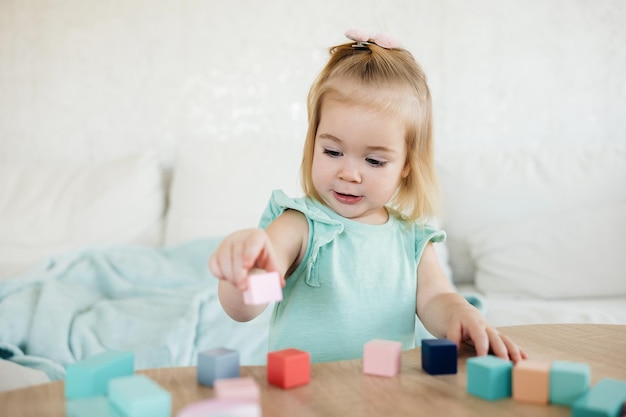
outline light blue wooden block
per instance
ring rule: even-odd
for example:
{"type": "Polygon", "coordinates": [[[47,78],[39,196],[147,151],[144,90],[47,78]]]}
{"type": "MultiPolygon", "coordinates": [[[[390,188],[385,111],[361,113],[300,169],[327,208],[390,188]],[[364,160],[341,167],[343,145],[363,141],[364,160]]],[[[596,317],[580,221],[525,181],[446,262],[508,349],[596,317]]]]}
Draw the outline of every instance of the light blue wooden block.
{"type": "Polygon", "coordinates": [[[224,348],[218,348],[198,353],[197,366],[197,381],[212,388],[215,380],[229,378],[235,378],[240,376],[240,365],[239,354],[237,351],[224,348]]]}
{"type": "Polygon", "coordinates": [[[117,413],[106,397],[102,396],[97,397],[81,398],[66,401],[66,417],[123,417],[117,413]]]}
{"type": "Polygon", "coordinates": [[[511,361],[506,360],[490,355],[470,358],[466,361],[467,380],[467,389],[468,393],[490,401],[506,398],[511,396],[512,388],[512,369],[513,365],[511,361]]]}
{"type": "Polygon", "coordinates": [[[626,400],[626,381],[607,378],[601,380],[596,384],[585,394],[573,403],[571,417],[619,417],[626,400]]]}
{"type": "Polygon", "coordinates": [[[109,381],[114,378],[130,375],[134,373],[134,354],[131,352],[115,351],[106,351],[76,363],[68,365],[66,369],[65,388],[65,398],[72,399],[106,395],[109,381]]]}
{"type": "Polygon", "coordinates": [[[570,406],[581,396],[586,393],[589,388],[591,373],[590,366],[584,363],[561,361],[554,361],[550,371],[550,403],[561,405],[570,406]]]}
{"type": "Polygon", "coordinates": [[[111,380],[109,386],[109,400],[117,412],[118,412],[124,417],[170,417],[171,413],[171,396],[169,392],[165,390],[149,378],[144,375],[137,374],[132,376],[111,380]]]}

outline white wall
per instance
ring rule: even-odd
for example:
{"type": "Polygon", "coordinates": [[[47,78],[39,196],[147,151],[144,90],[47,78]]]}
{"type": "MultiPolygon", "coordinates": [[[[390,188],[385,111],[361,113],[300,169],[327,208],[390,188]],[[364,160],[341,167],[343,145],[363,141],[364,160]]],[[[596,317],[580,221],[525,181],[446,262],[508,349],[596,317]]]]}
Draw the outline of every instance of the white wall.
{"type": "Polygon", "coordinates": [[[171,164],[178,142],[189,140],[237,141],[252,138],[268,141],[302,140],[305,129],[305,97],[310,83],[327,59],[327,47],[345,40],[343,34],[350,26],[394,33],[424,67],[430,79],[435,104],[437,140],[441,146],[516,146],[534,142],[626,141],[626,2],[619,0],[387,0],[340,1],[244,0],[223,1],[201,0],[56,0],[0,0],[0,159],[102,159],[151,147],[158,149],[165,165],[171,164]]]}

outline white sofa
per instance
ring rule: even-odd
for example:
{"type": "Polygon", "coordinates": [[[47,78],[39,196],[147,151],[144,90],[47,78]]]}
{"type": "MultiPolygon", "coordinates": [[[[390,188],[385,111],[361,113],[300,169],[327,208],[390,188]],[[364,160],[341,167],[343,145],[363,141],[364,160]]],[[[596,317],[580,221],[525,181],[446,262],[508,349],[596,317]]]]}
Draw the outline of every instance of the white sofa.
{"type": "MultiPolygon", "coordinates": [[[[442,227],[448,232],[448,243],[437,246],[443,266],[462,292],[478,297],[489,320],[496,326],[552,322],[626,323],[626,146],[621,144],[604,145],[538,146],[521,149],[440,149],[436,156],[443,194],[442,227]]],[[[166,172],[153,151],[101,163],[68,165],[64,163],[0,164],[0,283],[16,280],[51,257],[89,246],[138,245],[142,247],[173,247],[197,238],[220,237],[233,230],[255,226],[272,189],[281,188],[291,195],[300,194],[298,171],[302,143],[216,142],[187,142],[178,149],[171,172],[166,172]]],[[[254,339],[252,350],[256,354],[265,341],[268,313],[246,327],[217,314],[212,331],[220,331],[219,341],[238,347],[254,339]]],[[[0,390],[48,380],[42,372],[22,367],[19,376],[14,363],[0,360],[0,390]]],[[[219,303],[215,302],[209,307],[220,311],[219,303]]],[[[4,332],[0,325],[0,343],[4,332]]]]}
{"type": "Polygon", "coordinates": [[[443,223],[449,237],[447,244],[454,277],[460,290],[477,291],[485,302],[487,319],[496,326],[536,323],[626,323],[626,170],[626,143],[535,146],[515,149],[447,150],[438,155],[438,164],[444,199],[443,223]]]}

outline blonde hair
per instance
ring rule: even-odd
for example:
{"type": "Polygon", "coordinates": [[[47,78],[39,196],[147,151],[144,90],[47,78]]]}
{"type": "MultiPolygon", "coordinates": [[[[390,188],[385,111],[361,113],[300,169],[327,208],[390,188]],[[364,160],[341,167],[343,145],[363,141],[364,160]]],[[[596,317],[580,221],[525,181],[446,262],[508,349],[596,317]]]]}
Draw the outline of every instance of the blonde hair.
{"type": "Polygon", "coordinates": [[[409,221],[424,220],[437,214],[438,188],[434,164],[431,97],[424,72],[409,51],[401,48],[386,49],[372,43],[362,48],[355,48],[353,43],[347,43],[330,48],[330,60],[314,82],[309,92],[307,104],[308,116],[308,128],[304,146],[301,174],[302,187],[307,196],[322,201],[312,183],[312,168],[315,140],[320,119],[321,107],[325,98],[332,94],[333,99],[376,107],[380,110],[399,115],[405,124],[408,175],[402,179],[399,187],[388,206],[409,221]]]}

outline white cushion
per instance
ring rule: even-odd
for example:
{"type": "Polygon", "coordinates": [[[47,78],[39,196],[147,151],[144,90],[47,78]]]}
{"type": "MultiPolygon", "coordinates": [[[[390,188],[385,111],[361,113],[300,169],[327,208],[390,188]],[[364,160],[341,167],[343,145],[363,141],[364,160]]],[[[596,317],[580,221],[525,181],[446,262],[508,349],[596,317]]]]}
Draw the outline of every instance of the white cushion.
{"type": "Polygon", "coordinates": [[[299,171],[302,154],[302,142],[269,143],[258,141],[241,142],[193,141],[184,144],[179,148],[175,162],[166,225],[165,244],[169,246],[202,237],[226,235],[242,228],[256,227],[274,189],[282,189],[289,195],[294,197],[302,195],[299,180],[299,171]]]}
{"type": "Polygon", "coordinates": [[[449,256],[456,282],[471,282],[476,272],[477,284],[482,291],[501,291],[526,290],[536,294],[555,296],[571,296],[582,294],[589,280],[596,280],[596,286],[615,289],[614,278],[624,265],[606,251],[609,247],[626,253],[625,240],[616,233],[603,233],[588,227],[580,227],[580,222],[593,221],[597,227],[614,229],[620,221],[619,206],[626,201],[626,144],[539,145],[518,149],[446,149],[437,153],[437,164],[444,198],[443,225],[448,234],[449,256]],[[563,260],[586,257],[588,253],[599,257],[595,262],[604,263],[602,270],[616,272],[602,277],[585,275],[587,268],[565,278],[572,269],[562,264],[563,260]],[[565,217],[579,222],[570,226],[581,231],[577,238],[579,246],[550,244],[546,239],[562,239],[567,227],[565,217]],[[561,276],[530,284],[531,277],[542,276],[546,270],[557,273],[555,266],[562,266],[561,276]],[[505,241],[512,244],[505,249],[498,249],[505,241]],[[534,239],[528,236],[530,226],[534,228],[534,239]],[[525,264],[523,272],[511,270],[525,264]],[[568,288],[561,286],[565,279],[569,283],[568,288]],[[576,211],[584,217],[576,220],[576,211]],[[511,259],[518,256],[519,260],[513,263],[511,259]]]}
{"type": "MultiPolygon", "coordinates": [[[[544,323],[586,323],[609,324],[626,324],[626,296],[573,298],[561,299],[545,299],[531,296],[498,294],[494,295],[481,295],[484,307],[484,314],[489,323],[494,327],[544,323]]],[[[476,293],[477,289],[470,285],[461,285],[458,290],[464,293],[476,293]]]]}
{"type": "Polygon", "coordinates": [[[472,256],[477,266],[476,287],[485,294],[510,294],[527,295],[546,298],[594,297],[626,295],[626,246],[623,242],[626,235],[626,202],[615,206],[578,210],[536,217],[532,219],[499,227],[488,228],[471,236],[469,240],[472,256]]]}
{"type": "Polygon", "coordinates": [[[154,152],[105,162],[88,164],[46,163],[0,163],[0,278],[19,274],[38,263],[47,257],[63,251],[80,248],[87,245],[127,243],[157,245],[161,242],[164,195],[162,176],[158,161],[154,152]]]}

